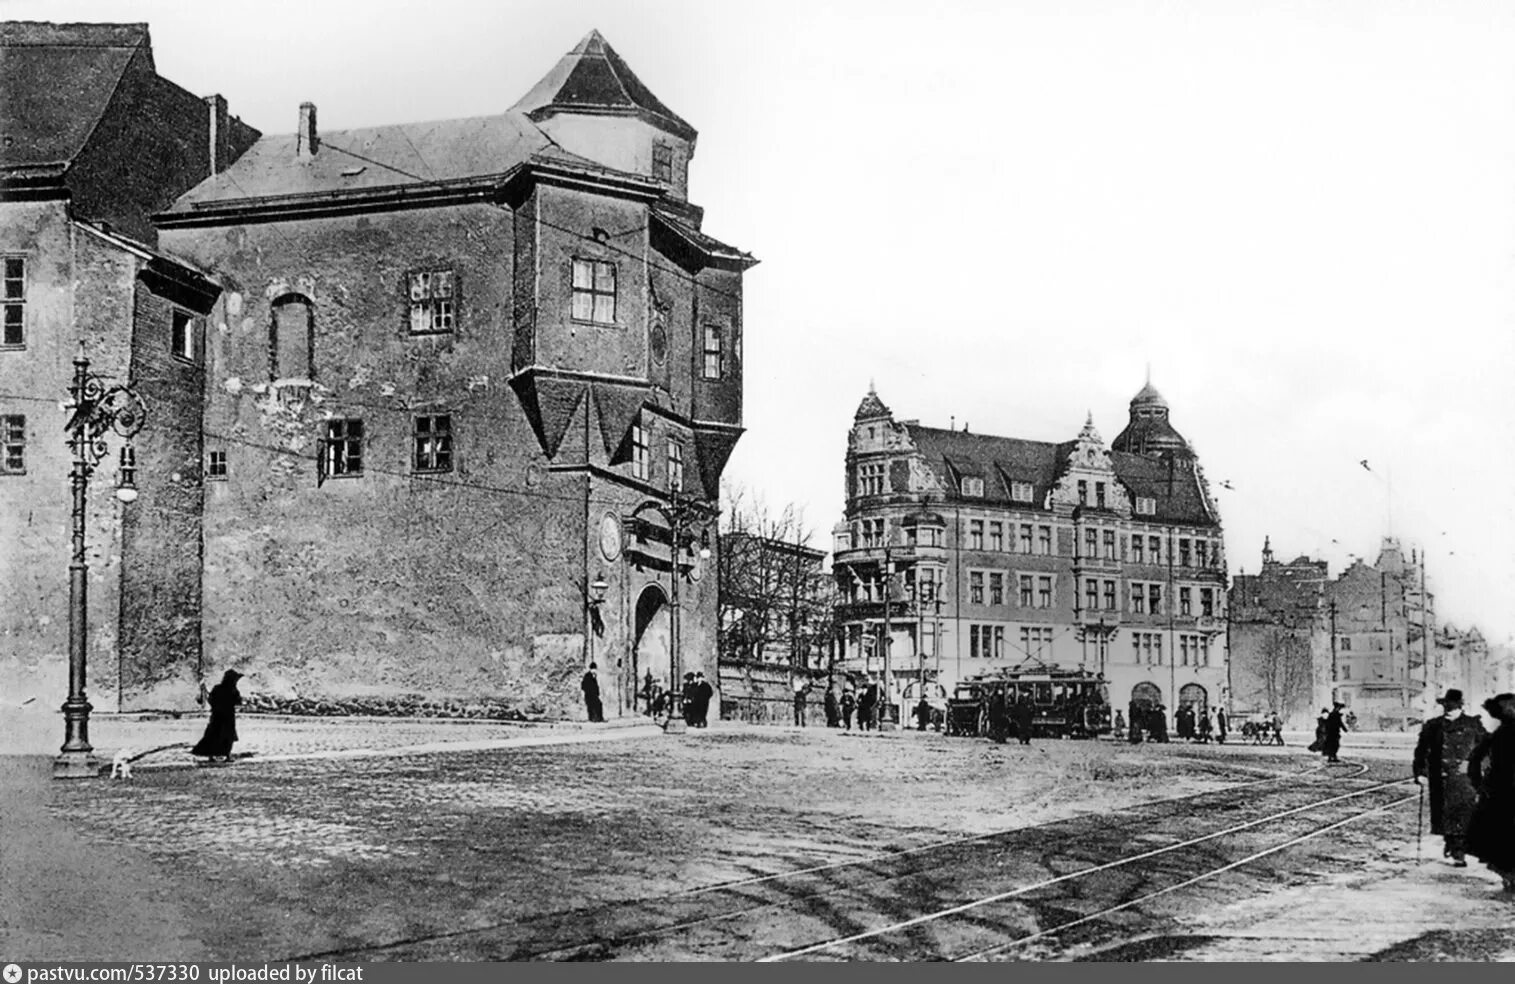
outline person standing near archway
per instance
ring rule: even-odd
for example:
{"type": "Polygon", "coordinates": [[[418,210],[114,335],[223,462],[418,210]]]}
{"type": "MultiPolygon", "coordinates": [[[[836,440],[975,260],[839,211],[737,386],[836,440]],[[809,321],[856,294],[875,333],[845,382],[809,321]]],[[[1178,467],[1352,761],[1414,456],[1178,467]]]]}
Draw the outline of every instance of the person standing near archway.
{"type": "Polygon", "coordinates": [[[588,719],[592,723],[600,723],[604,722],[599,682],[597,676],[597,666],[596,662],[591,662],[581,681],[581,689],[583,693],[588,719]]]}

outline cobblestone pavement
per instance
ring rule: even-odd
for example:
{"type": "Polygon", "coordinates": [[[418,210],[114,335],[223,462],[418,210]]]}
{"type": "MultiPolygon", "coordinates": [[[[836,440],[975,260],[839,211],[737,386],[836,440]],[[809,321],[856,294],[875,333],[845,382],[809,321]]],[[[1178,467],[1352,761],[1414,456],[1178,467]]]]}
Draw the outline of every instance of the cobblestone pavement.
{"type": "MultiPolygon", "coordinates": [[[[538,729],[480,724],[379,721],[284,722],[246,717],[239,727],[256,756],[229,766],[141,769],[134,780],[37,784],[38,815],[73,840],[76,857],[91,852],[153,882],[148,900],[184,923],[170,944],[211,958],[259,960],[358,949],[368,958],[407,955],[384,944],[443,934],[447,940],[424,951],[427,959],[498,957],[471,944],[470,929],[561,911],[1054,820],[1084,812],[1112,812],[1137,802],[1213,789],[1228,782],[1309,767],[1316,759],[1295,749],[1041,741],[1029,748],[911,733],[875,736],[724,725],[676,739],[643,729],[538,729]],[[441,751],[397,754],[417,746],[441,751]],[[355,747],[378,753],[350,758],[355,747]]],[[[32,920],[24,938],[34,958],[81,953],[73,928],[32,920]]],[[[163,738],[196,739],[203,721],[141,722],[120,732],[133,747],[163,738]]],[[[1238,920],[1212,926],[1218,958],[1248,925],[1265,926],[1280,913],[1233,911],[1231,898],[1219,909],[1238,920]]],[[[29,870],[47,872],[50,837],[33,837],[29,870]]],[[[1367,892],[1372,886],[1331,882],[1340,871],[1315,872],[1338,892],[1367,892]]],[[[172,751],[149,756],[144,763],[177,764],[172,751]]],[[[157,956],[128,948],[108,951],[116,958],[157,956]]],[[[1213,944],[1188,936],[1182,950],[1213,944]]]]}

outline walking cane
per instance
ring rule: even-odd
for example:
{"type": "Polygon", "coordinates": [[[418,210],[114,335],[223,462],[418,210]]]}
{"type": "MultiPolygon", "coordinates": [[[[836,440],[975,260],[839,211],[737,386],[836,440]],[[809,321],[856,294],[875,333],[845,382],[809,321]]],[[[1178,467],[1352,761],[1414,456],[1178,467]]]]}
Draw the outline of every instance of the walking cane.
{"type": "Polygon", "coordinates": [[[1418,783],[1420,792],[1419,797],[1419,805],[1417,817],[1417,865],[1422,861],[1423,833],[1423,821],[1425,805],[1425,785],[1422,783],[1418,783]]]}

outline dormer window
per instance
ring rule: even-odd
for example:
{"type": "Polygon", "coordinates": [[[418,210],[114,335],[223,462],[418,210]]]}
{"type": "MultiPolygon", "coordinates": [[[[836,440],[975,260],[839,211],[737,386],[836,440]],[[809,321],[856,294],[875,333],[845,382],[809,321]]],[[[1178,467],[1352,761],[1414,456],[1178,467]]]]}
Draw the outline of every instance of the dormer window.
{"type": "Polygon", "coordinates": [[[1156,510],[1156,503],[1154,498],[1146,497],[1137,497],[1135,509],[1137,514],[1144,515],[1154,515],[1156,510]]]}
{"type": "Polygon", "coordinates": [[[662,141],[656,141],[653,145],[652,168],[652,175],[655,180],[667,183],[673,183],[673,149],[671,145],[662,141]]]}
{"type": "Polygon", "coordinates": [[[984,495],[984,480],[980,477],[970,477],[963,477],[961,484],[962,494],[968,497],[982,498],[984,495]]]}
{"type": "Polygon", "coordinates": [[[1031,483],[1015,481],[1011,483],[1011,495],[1012,501],[1028,503],[1032,502],[1034,498],[1034,485],[1031,483]]]}

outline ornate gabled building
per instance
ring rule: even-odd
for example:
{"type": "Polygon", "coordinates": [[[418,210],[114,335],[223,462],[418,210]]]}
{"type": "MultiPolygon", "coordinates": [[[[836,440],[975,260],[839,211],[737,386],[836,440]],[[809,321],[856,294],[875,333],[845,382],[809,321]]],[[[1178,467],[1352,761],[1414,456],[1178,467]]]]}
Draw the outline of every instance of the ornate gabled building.
{"type": "Polygon", "coordinates": [[[156,218],[162,243],[215,275],[225,290],[193,328],[206,342],[186,355],[203,378],[203,419],[192,422],[196,466],[175,480],[203,489],[203,523],[193,532],[202,557],[197,659],[167,648],[145,654],[135,707],[191,706],[198,684],[236,666],[266,708],[316,701],[357,710],[563,716],[583,713],[577,684],[588,662],[598,662],[606,714],[630,714],[645,674],[671,684],[678,668],[716,673],[716,586],[709,569],[720,474],[742,428],[742,275],[755,259],[707,235],[686,191],[696,132],[651,93],[598,32],[591,32],[512,108],[492,116],[324,132],[311,103],[300,106],[296,132],[260,138],[232,167],[200,183],[156,218]]]}
{"type": "Polygon", "coordinates": [[[1044,664],[1102,672],[1118,709],[1128,702],[1211,705],[1224,700],[1227,680],[1225,626],[1226,569],[1222,527],[1196,455],[1169,421],[1167,404],[1150,383],[1131,401],[1129,424],[1108,447],[1089,418],[1074,440],[1057,443],[981,435],[898,420],[872,389],[857,410],[847,446],[845,520],[835,528],[834,570],[843,599],[837,614],[843,669],[879,673],[883,668],[883,640],[889,639],[890,670],[909,697],[921,679],[949,688],[964,677],[1000,668],[1044,664]]]}

